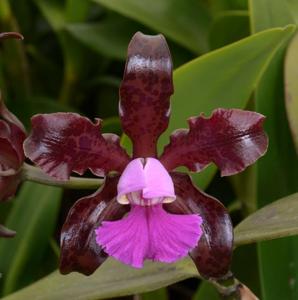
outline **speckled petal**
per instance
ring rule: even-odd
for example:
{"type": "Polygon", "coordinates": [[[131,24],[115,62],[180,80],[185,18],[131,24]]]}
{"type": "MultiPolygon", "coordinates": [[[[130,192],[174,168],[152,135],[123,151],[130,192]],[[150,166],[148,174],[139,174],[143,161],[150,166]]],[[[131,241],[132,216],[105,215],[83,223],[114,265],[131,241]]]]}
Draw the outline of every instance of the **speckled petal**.
{"type": "Polygon", "coordinates": [[[166,129],[168,125],[170,112],[170,103],[169,98],[173,92],[172,75],[172,63],[170,53],[165,38],[161,35],[152,36],[143,34],[139,32],[134,35],[129,45],[125,71],[120,90],[119,112],[124,132],[133,140],[133,157],[155,157],[157,153],[156,148],[157,139],[166,129]]]}
{"type": "Polygon", "coordinates": [[[107,177],[103,188],[91,195],[78,200],[71,209],[61,231],[61,245],[60,268],[61,273],[66,274],[75,271],[88,275],[92,274],[104,261],[108,256],[96,242],[95,229],[101,224],[103,220],[116,220],[122,218],[127,211],[127,206],[121,205],[116,201],[116,187],[119,179],[118,175],[117,177],[107,177]]]}
{"type": "Polygon", "coordinates": [[[178,130],[172,134],[170,143],[165,149],[160,159],[168,170],[172,170],[179,166],[186,166],[192,171],[200,171],[210,163],[213,162],[220,168],[222,176],[232,175],[242,171],[248,166],[252,164],[259,158],[265,154],[268,146],[268,138],[262,127],[265,117],[258,113],[236,109],[215,109],[209,119],[202,116],[191,118],[189,121],[190,130],[178,130]]]}
{"type": "Polygon", "coordinates": [[[226,275],[230,268],[233,249],[233,227],[228,213],[224,206],[216,199],[204,193],[195,187],[190,179],[189,175],[176,172],[171,173],[175,188],[177,198],[174,202],[164,205],[165,210],[171,213],[182,214],[197,214],[201,216],[203,220],[202,228],[203,234],[197,246],[189,253],[197,267],[200,274],[206,278],[220,278],[226,275]]]}
{"type": "Polygon", "coordinates": [[[98,176],[102,176],[109,171],[117,171],[121,172],[129,162],[129,158],[125,151],[120,147],[119,140],[116,135],[101,135],[100,130],[101,126],[101,122],[98,118],[95,124],[86,118],[74,113],[54,113],[52,114],[45,114],[35,115],[32,119],[32,131],[30,135],[26,140],[24,144],[25,155],[45,171],[49,175],[61,180],[67,180],[72,171],[81,175],[88,169],[98,176]]]}

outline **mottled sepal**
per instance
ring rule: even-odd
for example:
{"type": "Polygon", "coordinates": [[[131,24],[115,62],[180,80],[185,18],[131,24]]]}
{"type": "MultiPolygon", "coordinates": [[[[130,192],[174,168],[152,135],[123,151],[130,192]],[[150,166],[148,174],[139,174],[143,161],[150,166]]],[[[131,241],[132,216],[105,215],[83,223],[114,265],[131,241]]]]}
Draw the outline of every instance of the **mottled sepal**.
{"type": "Polygon", "coordinates": [[[95,124],[88,119],[75,113],[55,113],[51,114],[43,114],[32,116],[32,131],[30,135],[26,140],[24,144],[25,154],[47,174],[61,180],[67,180],[73,171],[81,175],[89,168],[96,175],[101,176],[110,171],[122,171],[130,160],[127,154],[120,146],[119,139],[116,135],[101,135],[100,131],[101,125],[101,120],[97,119],[95,124]]]}
{"type": "Polygon", "coordinates": [[[66,274],[75,271],[88,275],[92,274],[104,261],[108,256],[96,242],[95,229],[104,221],[112,221],[122,218],[129,208],[127,206],[121,205],[116,201],[117,189],[117,184],[120,177],[107,177],[104,186],[98,191],[91,195],[78,200],[70,210],[61,232],[61,245],[60,270],[62,274],[66,274]]]}
{"type": "Polygon", "coordinates": [[[172,134],[170,143],[165,149],[160,159],[168,170],[172,170],[179,166],[185,166],[192,171],[200,171],[210,163],[213,162],[220,168],[222,176],[232,175],[242,171],[247,167],[255,162],[259,158],[265,154],[268,146],[268,138],[262,127],[265,117],[258,113],[236,109],[215,109],[209,119],[203,116],[195,117],[189,119],[189,130],[181,129],[172,134]]]}
{"type": "Polygon", "coordinates": [[[134,35],[129,45],[125,71],[120,90],[119,112],[124,132],[132,139],[134,157],[156,157],[156,145],[158,137],[165,131],[168,125],[170,112],[170,97],[173,92],[172,73],[172,65],[171,56],[165,39],[162,35],[150,36],[139,32],[134,35]]]}
{"type": "Polygon", "coordinates": [[[0,237],[10,238],[15,236],[16,234],[16,232],[7,228],[4,226],[0,224],[0,237]]]}
{"type": "Polygon", "coordinates": [[[224,206],[216,199],[202,192],[194,186],[189,175],[176,172],[171,173],[174,184],[177,197],[176,201],[168,204],[164,204],[164,208],[170,213],[183,214],[197,214],[201,216],[203,221],[201,226],[203,233],[197,245],[190,253],[190,255],[197,267],[200,274],[207,279],[212,278],[214,279],[221,278],[226,275],[229,270],[231,262],[233,247],[233,227],[228,213],[224,206]]]}

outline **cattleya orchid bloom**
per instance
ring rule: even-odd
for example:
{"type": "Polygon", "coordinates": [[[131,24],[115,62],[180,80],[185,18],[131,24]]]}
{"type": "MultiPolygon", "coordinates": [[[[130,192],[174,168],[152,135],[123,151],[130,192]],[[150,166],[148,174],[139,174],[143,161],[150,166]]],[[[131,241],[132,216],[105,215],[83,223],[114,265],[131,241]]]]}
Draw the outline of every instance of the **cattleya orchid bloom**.
{"type": "Polygon", "coordinates": [[[105,176],[105,183],[98,191],[77,201],[71,209],[62,228],[60,270],[65,274],[75,270],[87,275],[92,274],[104,261],[109,255],[126,264],[139,268],[146,259],[164,262],[173,262],[189,254],[195,263],[201,275],[207,278],[219,278],[225,276],[229,270],[233,245],[233,228],[227,211],[219,201],[201,191],[194,186],[188,174],[174,171],[177,166],[185,166],[192,171],[200,171],[212,162],[218,166],[224,176],[235,174],[245,169],[266,152],[268,140],[262,128],[264,116],[254,112],[232,109],[215,109],[209,119],[202,116],[191,118],[189,122],[190,129],[180,129],[172,134],[170,141],[159,158],[157,152],[157,139],[167,128],[170,115],[170,97],[173,92],[172,73],[172,63],[167,43],[162,35],[152,36],[136,33],[129,44],[127,61],[123,80],[120,89],[119,112],[123,130],[133,141],[133,154],[131,158],[120,145],[118,136],[111,134],[100,134],[101,120],[96,119],[95,123],[75,113],[59,113],[35,115],[32,119],[32,132],[24,144],[25,154],[47,174],[59,180],[67,180],[72,172],[82,174],[88,169],[97,176],[105,176]]]}
{"type": "MultiPolygon", "coordinates": [[[[21,180],[21,168],[24,161],[23,143],[26,137],[25,129],[22,123],[18,120],[16,116],[9,111],[2,100],[0,94],[0,202],[8,200],[14,195],[21,180]]],[[[20,34],[13,32],[0,33],[0,40],[10,38],[24,39],[20,34]]],[[[11,237],[15,235],[15,232],[4,227],[5,226],[0,225],[0,237],[11,237]]]]}

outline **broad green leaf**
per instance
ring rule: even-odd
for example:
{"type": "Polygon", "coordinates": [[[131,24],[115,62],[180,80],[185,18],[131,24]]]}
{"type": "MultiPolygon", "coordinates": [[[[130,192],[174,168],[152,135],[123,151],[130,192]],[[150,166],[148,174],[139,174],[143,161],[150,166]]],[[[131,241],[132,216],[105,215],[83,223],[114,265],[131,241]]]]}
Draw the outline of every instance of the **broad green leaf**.
{"type": "Polygon", "coordinates": [[[141,295],[141,300],[166,300],[168,299],[168,295],[167,290],[166,288],[162,288],[151,292],[146,293],[141,295]]]}
{"type": "Polygon", "coordinates": [[[128,19],[117,15],[118,16],[109,16],[105,19],[100,22],[96,23],[76,23],[67,25],[66,28],[72,36],[82,43],[99,53],[108,57],[113,58],[124,60],[126,57],[127,47],[130,40],[134,33],[141,30],[141,25],[128,19]]]}
{"type": "Polygon", "coordinates": [[[251,17],[251,28],[252,32],[257,32],[268,29],[273,27],[284,26],[291,24],[295,24],[293,16],[287,2],[290,0],[279,1],[281,0],[249,0],[250,13],[251,17]]]}
{"type": "Polygon", "coordinates": [[[77,21],[81,22],[86,19],[88,10],[86,8],[87,3],[79,1],[77,5],[82,7],[81,13],[74,16],[72,11],[70,11],[70,6],[68,5],[70,1],[64,6],[58,1],[34,0],[43,15],[52,27],[58,38],[63,52],[64,60],[64,78],[60,93],[60,102],[66,104],[74,97],[78,80],[84,72],[86,65],[85,63],[84,50],[80,44],[69,35],[69,33],[64,30],[66,25],[70,21],[77,21]]]}
{"type": "Polygon", "coordinates": [[[294,142],[296,146],[296,150],[298,153],[298,92],[298,34],[296,34],[289,47],[287,53],[285,63],[285,100],[288,118],[294,142]]]}
{"type": "Polygon", "coordinates": [[[52,2],[41,0],[35,0],[36,5],[49,23],[56,32],[62,30],[65,24],[65,17],[63,8],[64,8],[62,4],[58,4],[57,0],[52,2]]]}
{"type": "Polygon", "coordinates": [[[241,211],[244,216],[246,216],[256,211],[257,207],[256,202],[256,166],[252,165],[242,172],[236,175],[230,177],[231,182],[234,188],[235,193],[238,200],[241,204],[241,211]]]}
{"type": "Polygon", "coordinates": [[[67,22],[80,22],[85,20],[90,6],[90,2],[85,0],[66,0],[65,7],[65,17],[67,22]]]}
{"type": "Polygon", "coordinates": [[[235,244],[239,246],[252,243],[294,235],[298,235],[298,193],[295,193],[272,203],[262,208],[246,218],[238,225],[236,227],[234,231],[235,235],[235,244]]]}
{"type": "Polygon", "coordinates": [[[240,247],[239,247],[234,250],[231,270],[236,278],[250,289],[256,296],[260,297],[261,292],[260,285],[260,280],[258,272],[258,259],[257,244],[250,244],[240,247]]]}
{"type": "Polygon", "coordinates": [[[62,104],[53,99],[47,97],[37,96],[36,97],[32,97],[28,98],[25,105],[21,107],[18,106],[14,107],[14,112],[17,116],[21,116],[20,120],[22,121],[26,128],[30,128],[31,124],[30,118],[31,120],[32,115],[40,113],[44,113],[65,112],[78,112],[74,108],[68,105],[62,104]]]}
{"type": "Polygon", "coordinates": [[[210,283],[206,281],[203,282],[202,281],[197,291],[193,297],[192,300],[219,300],[221,299],[219,295],[214,286],[210,283]]]}
{"type": "Polygon", "coordinates": [[[50,275],[30,286],[3,299],[6,300],[16,300],[25,299],[44,300],[46,294],[47,300],[63,300],[67,299],[78,300],[91,300],[109,298],[133,294],[142,293],[154,290],[184,279],[197,276],[197,272],[190,258],[182,260],[175,264],[146,263],[144,269],[134,269],[109,258],[94,274],[88,277],[77,273],[72,273],[66,276],[61,275],[57,272],[50,275]]]}
{"type": "Polygon", "coordinates": [[[207,52],[208,48],[207,39],[207,34],[210,22],[210,16],[205,8],[199,1],[191,0],[187,1],[175,0],[154,1],[146,0],[138,1],[140,0],[92,0],[110,9],[150,27],[158,32],[162,33],[183,46],[197,53],[207,52]]]}
{"type": "Polygon", "coordinates": [[[225,11],[217,16],[213,22],[209,34],[209,41],[211,49],[216,49],[224,46],[241,39],[249,36],[249,17],[247,11],[237,11],[231,10],[233,11],[225,11]]]}
{"type": "Polygon", "coordinates": [[[2,281],[4,294],[10,293],[21,286],[28,278],[26,278],[30,272],[36,265],[41,269],[41,260],[56,225],[56,221],[60,205],[60,200],[62,193],[61,189],[54,187],[49,187],[34,183],[25,183],[20,190],[18,195],[14,200],[12,209],[6,223],[7,227],[14,229],[17,233],[16,237],[12,239],[0,239],[0,271],[2,274],[2,281]]]}
{"type": "MultiPolygon", "coordinates": [[[[283,68],[283,62],[284,54],[287,43],[276,53],[276,54],[261,80],[255,95],[256,110],[268,117],[265,123],[265,129],[269,136],[269,148],[266,156],[257,163],[257,201],[259,208],[279,198],[293,193],[297,191],[297,184],[298,162],[288,126],[284,103],[283,68]]],[[[293,299],[298,299],[298,291],[295,285],[289,285],[289,277],[296,283],[298,280],[298,264],[294,264],[298,259],[297,244],[298,238],[294,237],[270,242],[262,243],[258,245],[259,258],[259,264],[262,292],[262,299],[266,300],[293,299]]],[[[285,25],[294,22],[292,15],[287,5],[287,1],[271,0],[250,0],[251,18],[251,27],[254,32],[272,27],[285,25]]]]}
{"type": "Polygon", "coordinates": [[[224,11],[231,10],[240,10],[247,9],[247,0],[211,0],[207,2],[213,15],[215,15],[224,11]]]}
{"type": "Polygon", "coordinates": [[[288,10],[289,10],[292,16],[292,19],[296,22],[294,23],[298,24],[298,4],[297,0],[287,0],[285,1],[287,6],[288,6],[288,10]]]}
{"type": "MultiPolygon", "coordinates": [[[[281,197],[297,192],[297,185],[298,163],[291,135],[289,129],[284,104],[283,73],[283,58],[284,50],[277,55],[264,76],[256,93],[256,109],[268,117],[265,124],[265,129],[269,136],[270,145],[266,156],[257,163],[257,201],[259,208],[281,197]]],[[[259,245],[260,270],[261,274],[262,290],[262,299],[266,300],[293,299],[298,299],[298,291],[291,288],[288,283],[288,278],[293,278],[298,281],[298,265],[291,263],[298,258],[296,245],[297,237],[278,241],[263,243],[259,245]]]]}
{"type": "MultiPolygon", "coordinates": [[[[19,106],[22,102],[28,96],[30,95],[31,89],[29,66],[25,52],[25,48],[23,42],[19,40],[11,40],[9,41],[5,41],[2,46],[2,40],[1,43],[1,47],[0,64],[3,68],[5,76],[6,85],[11,87],[10,92],[10,97],[13,97],[18,103],[19,106]]],[[[18,25],[15,19],[14,13],[9,0],[2,0],[0,3],[0,17],[1,31],[4,32],[15,31],[19,31],[18,25]]]]}

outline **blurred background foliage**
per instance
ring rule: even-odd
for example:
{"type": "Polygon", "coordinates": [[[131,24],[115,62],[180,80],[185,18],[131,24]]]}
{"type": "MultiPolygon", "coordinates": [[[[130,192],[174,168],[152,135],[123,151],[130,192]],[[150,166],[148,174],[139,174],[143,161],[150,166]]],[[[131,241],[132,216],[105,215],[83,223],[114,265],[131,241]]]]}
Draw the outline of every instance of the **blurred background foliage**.
{"type": "MultiPolygon", "coordinates": [[[[298,191],[298,165],[294,144],[298,145],[298,89],[298,45],[297,38],[289,44],[295,33],[296,27],[276,28],[298,23],[298,0],[160,0],[0,0],[0,31],[19,31],[25,36],[24,42],[10,40],[0,45],[0,87],[7,106],[19,117],[30,131],[30,118],[33,114],[61,111],[76,111],[91,118],[98,117],[104,119],[103,132],[112,132],[122,135],[118,115],[118,90],[124,68],[127,45],[136,30],[149,34],[163,33],[166,37],[172,53],[175,70],[174,76],[175,94],[172,98],[172,118],[169,129],[159,143],[164,146],[172,129],[186,126],[186,118],[203,112],[209,114],[215,107],[232,107],[256,110],[267,116],[266,127],[270,140],[269,152],[257,164],[241,174],[228,179],[220,178],[214,166],[193,177],[200,187],[221,200],[229,209],[235,225],[254,211],[278,199],[298,191]],[[288,50],[285,65],[283,58],[288,50]]],[[[65,190],[58,188],[41,186],[35,183],[24,183],[13,201],[1,205],[0,221],[19,233],[13,240],[0,240],[0,295],[5,296],[42,278],[57,268],[59,252],[59,232],[68,210],[75,200],[90,192],[65,190]]],[[[287,237],[282,239],[244,246],[235,250],[232,271],[263,300],[298,299],[298,237],[287,237]]],[[[40,288],[39,298],[28,294],[13,294],[6,299],[95,299],[130,294],[155,289],[174,282],[179,282],[153,292],[135,295],[134,299],[168,299],[217,300],[218,296],[211,284],[195,279],[180,280],[194,276],[193,269],[182,266],[182,274],[169,275],[158,283],[148,272],[133,281],[118,280],[113,285],[114,273],[106,274],[106,282],[113,286],[110,292],[80,292],[80,285],[88,282],[81,277],[56,277],[49,286],[55,291],[57,281],[66,282],[64,287],[59,287],[59,293],[40,294],[45,290],[40,288]],[[72,295],[66,287],[73,288],[72,295]]],[[[97,290],[96,280],[90,280],[86,288],[97,290]]],[[[123,144],[129,149],[129,142],[123,138],[123,144]]],[[[105,278],[104,270],[98,279],[105,278]]],[[[35,285],[35,290],[44,285],[35,285]]]]}

